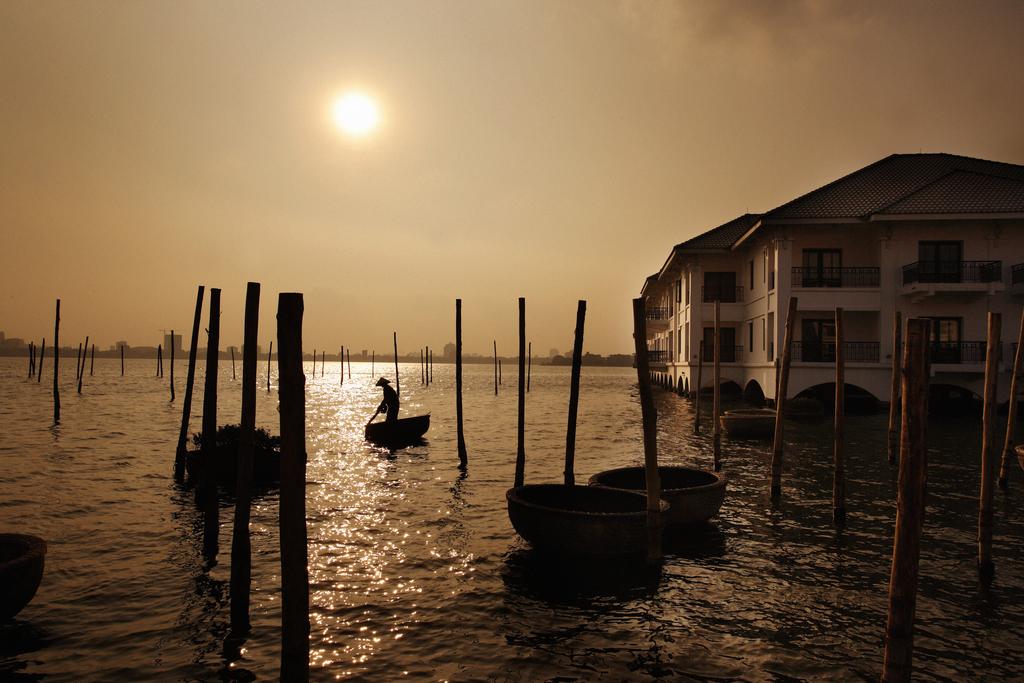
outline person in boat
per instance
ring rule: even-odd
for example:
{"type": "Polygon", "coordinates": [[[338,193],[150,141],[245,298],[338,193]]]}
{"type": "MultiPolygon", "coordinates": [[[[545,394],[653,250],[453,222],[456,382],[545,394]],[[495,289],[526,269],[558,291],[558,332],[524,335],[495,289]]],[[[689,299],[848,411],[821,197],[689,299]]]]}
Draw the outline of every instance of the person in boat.
{"type": "Polygon", "coordinates": [[[396,391],[392,388],[388,379],[381,376],[375,384],[383,389],[383,400],[377,410],[377,413],[384,413],[386,416],[385,422],[392,422],[397,420],[400,407],[399,397],[396,391]]]}

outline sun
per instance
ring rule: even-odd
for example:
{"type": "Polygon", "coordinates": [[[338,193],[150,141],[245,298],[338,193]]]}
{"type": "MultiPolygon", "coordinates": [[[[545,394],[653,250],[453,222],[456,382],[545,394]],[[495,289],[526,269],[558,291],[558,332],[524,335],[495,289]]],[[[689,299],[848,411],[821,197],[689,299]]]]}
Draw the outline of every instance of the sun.
{"type": "Polygon", "coordinates": [[[378,125],[380,119],[378,107],[372,98],[362,92],[349,92],[337,98],[332,104],[332,116],[335,123],[342,132],[353,137],[363,137],[372,132],[378,125]]]}

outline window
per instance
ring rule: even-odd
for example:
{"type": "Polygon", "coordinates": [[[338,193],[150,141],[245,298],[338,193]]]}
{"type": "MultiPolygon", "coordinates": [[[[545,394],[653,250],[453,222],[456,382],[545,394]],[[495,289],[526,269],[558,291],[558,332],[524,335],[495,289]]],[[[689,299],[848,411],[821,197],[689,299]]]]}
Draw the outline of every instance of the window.
{"type": "MultiPolygon", "coordinates": [[[[720,362],[736,362],[736,332],[735,328],[720,327],[720,362]]],[[[708,327],[703,330],[704,336],[703,345],[705,362],[713,362],[714,358],[714,327],[708,327]]]]}
{"type": "Polygon", "coordinates": [[[752,291],[754,287],[754,261],[752,258],[749,262],[749,287],[752,291]]]}
{"type": "Polygon", "coordinates": [[[766,350],[766,341],[767,337],[766,330],[766,322],[764,318],[761,319],[762,325],[761,324],[762,332],[762,350],[766,350]]]}
{"type": "Polygon", "coordinates": [[[840,287],[842,283],[842,254],[840,249],[804,249],[802,256],[803,267],[801,271],[801,282],[795,286],[808,287],[840,287]]]}
{"type": "Polygon", "coordinates": [[[684,345],[683,349],[687,362],[689,362],[689,347],[688,349],[690,326],[688,322],[684,326],[685,333],[684,338],[684,345]]]}
{"type": "Polygon", "coordinates": [[[959,282],[961,277],[962,242],[956,241],[920,241],[919,246],[919,277],[925,282],[959,282]]]}
{"type": "Polygon", "coordinates": [[[752,351],[754,348],[754,326],[753,321],[748,321],[748,348],[752,351]]]}
{"type": "Polygon", "coordinates": [[[962,318],[944,317],[932,317],[929,335],[930,356],[933,363],[961,363],[961,353],[965,344],[961,344],[962,338],[962,318]]]}
{"type": "Polygon", "coordinates": [[[675,299],[676,303],[681,303],[682,285],[682,280],[680,279],[675,281],[675,299]]]}
{"type": "Polygon", "coordinates": [[[768,250],[766,247],[763,251],[763,261],[764,265],[763,272],[763,282],[767,282],[767,276],[769,261],[768,250]]]}
{"type": "Polygon", "coordinates": [[[704,272],[703,302],[708,303],[719,301],[725,303],[735,303],[738,299],[738,289],[736,286],[736,272],[704,272]]]}
{"type": "Polygon", "coordinates": [[[690,281],[690,277],[691,276],[687,275],[684,283],[685,295],[685,302],[688,306],[690,302],[690,286],[689,288],[690,281]]]}
{"type": "Polygon", "coordinates": [[[834,362],[836,337],[835,319],[804,319],[802,323],[801,360],[807,362],[834,362]]]}

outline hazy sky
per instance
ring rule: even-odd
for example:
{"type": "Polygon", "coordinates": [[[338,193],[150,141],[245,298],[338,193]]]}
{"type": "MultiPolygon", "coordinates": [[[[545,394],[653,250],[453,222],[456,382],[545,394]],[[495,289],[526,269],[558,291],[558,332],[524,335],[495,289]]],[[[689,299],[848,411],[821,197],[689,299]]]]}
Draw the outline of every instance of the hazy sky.
{"type": "Polygon", "coordinates": [[[0,328],[10,335],[52,336],[53,299],[63,298],[62,340],[156,344],[162,328],[189,330],[197,283],[223,288],[222,343],[240,343],[245,281],[263,283],[261,341],[274,338],[277,292],[305,292],[305,346],[388,349],[397,328],[402,352],[454,339],[454,298],[463,297],[466,350],[514,353],[518,296],[528,297],[528,333],[536,352],[570,349],[576,299],[588,299],[587,349],[601,354],[631,350],[631,299],[675,243],[746,211],[762,211],[892,152],[945,151],[1024,164],[1024,2],[729,2],[481,2],[202,2],[1,0],[0,7],[0,328]],[[379,101],[383,126],[356,142],[338,133],[329,116],[332,99],[351,88],[365,91],[379,101]]]}

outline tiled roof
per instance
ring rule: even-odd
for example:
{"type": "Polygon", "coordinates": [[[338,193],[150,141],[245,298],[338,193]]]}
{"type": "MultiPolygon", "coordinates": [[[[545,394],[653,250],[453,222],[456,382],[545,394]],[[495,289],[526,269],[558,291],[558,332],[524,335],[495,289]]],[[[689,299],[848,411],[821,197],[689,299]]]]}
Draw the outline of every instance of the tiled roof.
{"type": "Polygon", "coordinates": [[[1019,196],[1011,181],[1024,181],[1024,166],[947,154],[894,154],[778,207],[765,215],[767,220],[857,218],[866,218],[875,213],[898,213],[892,207],[908,202],[902,213],[932,214],[973,212],[971,205],[1008,207],[998,211],[1017,212],[1024,208],[1015,198],[1019,196]],[[948,177],[948,182],[936,183],[948,177]],[[944,194],[943,188],[952,194],[944,194]]]}
{"type": "Polygon", "coordinates": [[[1024,212],[1024,180],[1000,177],[960,170],[956,170],[878,212],[878,216],[905,214],[979,214],[1024,212]]]}
{"type": "Polygon", "coordinates": [[[755,224],[761,215],[748,213],[741,216],[675,246],[675,250],[685,251],[694,250],[719,250],[728,249],[755,224]]]}

